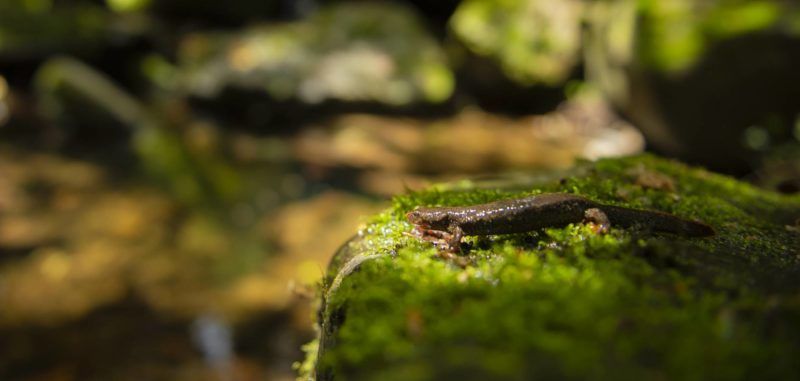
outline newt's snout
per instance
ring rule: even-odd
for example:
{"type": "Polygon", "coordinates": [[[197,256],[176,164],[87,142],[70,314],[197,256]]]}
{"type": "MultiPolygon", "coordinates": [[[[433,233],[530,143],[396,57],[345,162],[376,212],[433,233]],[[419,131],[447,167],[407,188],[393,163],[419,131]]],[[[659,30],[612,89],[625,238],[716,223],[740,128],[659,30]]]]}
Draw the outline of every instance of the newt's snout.
{"type": "Polygon", "coordinates": [[[414,210],[407,213],[406,216],[407,220],[413,224],[420,224],[422,221],[421,215],[418,211],[414,210]]]}
{"type": "Polygon", "coordinates": [[[416,229],[423,229],[423,230],[431,228],[430,222],[424,217],[423,213],[417,210],[414,210],[407,213],[406,216],[407,220],[411,223],[414,224],[416,229]]]}

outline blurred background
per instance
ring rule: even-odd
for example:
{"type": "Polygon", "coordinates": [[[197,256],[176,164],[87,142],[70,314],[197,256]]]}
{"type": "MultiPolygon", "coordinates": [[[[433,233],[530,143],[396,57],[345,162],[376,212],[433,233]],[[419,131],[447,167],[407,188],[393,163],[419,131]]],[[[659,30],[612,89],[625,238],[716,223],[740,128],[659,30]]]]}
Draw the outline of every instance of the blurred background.
{"type": "Polygon", "coordinates": [[[0,380],[294,380],[293,363],[302,359],[301,346],[313,338],[313,298],[329,257],[370,215],[386,206],[389,196],[440,181],[532,175],[567,168],[577,160],[652,152],[729,174],[786,194],[800,191],[800,7],[793,1],[689,0],[463,0],[415,1],[227,0],[0,0],[0,380]]]}

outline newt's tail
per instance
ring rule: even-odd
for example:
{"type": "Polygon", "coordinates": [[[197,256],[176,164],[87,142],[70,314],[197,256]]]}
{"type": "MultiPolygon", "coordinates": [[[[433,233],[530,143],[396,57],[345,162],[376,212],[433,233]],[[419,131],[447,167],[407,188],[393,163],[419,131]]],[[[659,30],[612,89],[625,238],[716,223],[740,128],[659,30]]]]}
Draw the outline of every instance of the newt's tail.
{"type": "Polygon", "coordinates": [[[635,209],[611,206],[603,206],[602,209],[607,215],[612,226],[617,225],[625,227],[639,226],[656,231],[671,233],[688,237],[701,237],[712,236],[716,234],[714,229],[710,226],[704,223],[681,218],[664,212],[635,209]]]}

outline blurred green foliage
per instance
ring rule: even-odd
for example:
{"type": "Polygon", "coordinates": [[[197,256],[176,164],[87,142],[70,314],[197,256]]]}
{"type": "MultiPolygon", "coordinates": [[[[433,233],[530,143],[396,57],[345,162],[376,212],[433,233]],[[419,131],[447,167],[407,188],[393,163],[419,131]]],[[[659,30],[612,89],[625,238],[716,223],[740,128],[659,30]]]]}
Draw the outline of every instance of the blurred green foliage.
{"type": "Polygon", "coordinates": [[[110,28],[109,14],[104,8],[90,3],[79,3],[56,7],[50,0],[5,0],[0,3],[0,57],[30,57],[55,52],[85,50],[95,46],[103,40],[110,28]]]}
{"type": "Polygon", "coordinates": [[[800,9],[792,2],[769,0],[758,1],[724,0],[709,2],[699,2],[687,0],[661,1],[648,0],[639,2],[640,32],[637,49],[644,63],[658,69],[672,71],[685,69],[698,60],[710,45],[718,41],[731,38],[748,33],[771,31],[796,36],[800,35],[800,9]]]}
{"type": "Polygon", "coordinates": [[[198,208],[222,208],[242,199],[245,184],[242,178],[242,174],[233,168],[219,155],[212,152],[194,151],[188,146],[178,131],[172,131],[168,128],[148,127],[143,126],[135,135],[134,144],[137,153],[150,175],[164,183],[175,197],[186,204],[198,208]]]}
{"type": "Polygon", "coordinates": [[[454,34],[474,52],[496,59],[510,77],[524,84],[542,83],[552,85],[562,84],[568,77],[581,56],[583,23],[590,29],[599,27],[589,15],[601,8],[633,9],[636,17],[608,18],[608,13],[599,20],[603,24],[613,22],[615,31],[626,30],[626,39],[635,39],[636,45],[628,45],[645,64],[656,70],[672,71],[685,69],[698,60],[713,43],[748,33],[770,31],[792,35],[800,34],[800,10],[795,3],[775,0],[745,1],[741,0],[698,1],[684,0],[665,1],[651,0],[618,0],[597,2],[570,0],[557,1],[537,0],[470,0],[462,2],[450,21],[454,34]]]}
{"type": "Polygon", "coordinates": [[[557,85],[563,83],[569,76],[580,56],[581,36],[581,23],[584,4],[577,0],[552,1],[548,0],[505,0],[501,1],[481,0],[468,0],[461,4],[451,19],[450,24],[455,34],[471,49],[479,54],[489,56],[499,61],[506,73],[511,77],[524,84],[543,83],[549,85],[557,85]]]}
{"type": "Polygon", "coordinates": [[[112,10],[116,12],[130,12],[141,11],[147,9],[151,4],[153,0],[106,0],[107,6],[112,10]]]}
{"type": "Polygon", "coordinates": [[[352,101],[375,101],[398,105],[419,101],[440,102],[448,98],[453,90],[453,75],[448,67],[443,53],[413,12],[399,4],[383,3],[342,3],[320,10],[306,20],[284,24],[256,26],[236,33],[201,33],[190,37],[182,44],[179,56],[179,70],[183,76],[185,87],[193,93],[208,96],[216,95],[225,85],[265,90],[277,99],[297,98],[307,103],[316,103],[329,99],[352,101]]]}
{"type": "Polygon", "coordinates": [[[210,149],[193,149],[189,139],[182,136],[190,126],[183,128],[175,126],[115,84],[111,79],[79,61],[66,57],[58,57],[46,61],[37,73],[35,80],[41,112],[53,122],[61,125],[95,123],[111,128],[126,128],[132,131],[133,138],[132,147],[147,172],[167,187],[176,198],[186,204],[202,209],[223,207],[241,199],[244,185],[239,173],[227,164],[222,156],[210,149]]]}

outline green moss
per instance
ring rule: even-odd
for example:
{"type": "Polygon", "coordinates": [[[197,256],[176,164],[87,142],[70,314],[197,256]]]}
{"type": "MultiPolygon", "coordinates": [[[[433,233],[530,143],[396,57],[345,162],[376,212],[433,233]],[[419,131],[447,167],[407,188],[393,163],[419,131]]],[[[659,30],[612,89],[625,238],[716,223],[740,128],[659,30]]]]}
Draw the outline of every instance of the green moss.
{"type": "Polygon", "coordinates": [[[800,215],[800,199],[763,191],[732,179],[648,155],[584,164],[563,179],[511,191],[434,189],[395,197],[392,208],[374,217],[361,234],[355,254],[371,258],[335,282],[328,282],[323,313],[323,350],[320,381],[335,373],[337,380],[514,380],[563,378],[666,379],[799,378],[800,366],[794,359],[800,344],[800,254],[800,233],[786,227],[800,215]],[[588,226],[576,225],[523,234],[469,239],[471,265],[462,268],[439,258],[433,246],[402,234],[411,229],[403,214],[419,205],[465,205],[552,191],[576,193],[604,203],[659,210],[704,221],[717,229],[717,236],[703,239],[687,239],[632,229],[613,229],[608,235],[597,235],[588,226]],[[636,177],[644,172],[670,177],[674,183],[674,191],[637,185],[636,177]]]}

